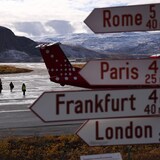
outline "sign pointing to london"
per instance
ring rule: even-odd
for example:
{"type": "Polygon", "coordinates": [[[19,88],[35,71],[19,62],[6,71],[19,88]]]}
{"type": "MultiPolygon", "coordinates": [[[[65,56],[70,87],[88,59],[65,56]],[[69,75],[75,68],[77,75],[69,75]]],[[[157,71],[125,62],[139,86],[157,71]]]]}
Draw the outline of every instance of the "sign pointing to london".
{"type": "Polygon", "coordinates": [[[45,92],[34,102],[30,108],[39,118],[45,122],[58,122],[75,121],[93,119],[111,118],[122,117],[130,117],[149,116],[153,116],[160,115],[160,89],[130,89],[128,90],[92,90],[70,91],[61,91],[45,92]]]}
{"type": "Polygon", "coordinates": [[[121,32],[140,31],[147,31],[160,30],[160,18],[159,20],[160,14],[160,4],[149,4],[148,5],[144,5],[126,6],[120,7],[100,8],[95,8],[88,17],[84,21],[89,28],[95,33],[102,33],[121,32]]]}
{"type": "Polygon", "coordinates": [[[160,143],[160,127],[159,122],[160,124],[160,118],[158,117],[154,117],[150,118],[131,118],[117,119],[97,120],[90,120],[83,124],[76,134],[82,138],[89,146],[100,146],[117,145],[138,144],[160,143]]]}
{"type": "Polygon", "coordinates": [[[97,60],[89,61],[79,72],[82,77],[91,85],[125,85],[148,85],[146,86],[153,85],[159,85],[160,87],[160,67],[159,69],[160,63],[160,59],[155,60],[149,59],[143,59],[139,60],[97,60]]]}

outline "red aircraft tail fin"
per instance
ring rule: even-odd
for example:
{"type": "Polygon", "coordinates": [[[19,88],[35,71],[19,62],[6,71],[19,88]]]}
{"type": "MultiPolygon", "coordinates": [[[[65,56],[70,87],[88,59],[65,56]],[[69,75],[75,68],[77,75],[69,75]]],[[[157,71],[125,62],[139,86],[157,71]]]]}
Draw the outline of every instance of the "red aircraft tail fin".
{"type": "Polygon", "coordinates": [[[160,58],[160,54],[153,54],[155,55],[151,55],[150,58],[159,59],[160,58]]]}
{"type": "Polygon", "coordinates": [[[71,64],[64,53],[61,47],[61,45],[60,43],[57,43],[53,44],[46,44],[38,46],[40,47],[41,54],[43,58],[45,63],[48,70],[48,72],[50,76],[50,80],[54,82],[58,83],[62,85],[69,84],[67,85],[80,86],[79,81],[84,82],[84,80],[78,73],[80,69],[72,66],[71,64]]]}

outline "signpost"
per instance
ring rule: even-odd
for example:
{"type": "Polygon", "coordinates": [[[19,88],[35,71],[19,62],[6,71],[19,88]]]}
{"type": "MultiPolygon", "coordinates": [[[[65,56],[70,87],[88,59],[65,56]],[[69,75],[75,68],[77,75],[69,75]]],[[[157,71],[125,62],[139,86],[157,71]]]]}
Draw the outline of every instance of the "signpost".
{"type": "MultiPolygon", "coordinates": [[[[80,74],[89,84],[99,86],[105,85],[118,86],[136,86],[134,85],[153,87],[152,89],[134,89],[110,90],[93,90],[44,92],[32,105],[30,108],[43,122],[63,122],[87,120],[76,133],[79,136],[90,146],[124,145],[139,144],[160,143],[160,88],[155,88],[155,87],[160,87],[160,59],[154,59],[154,55],[151,59],[129,60],[130,59],[122,60],[94,60],[87,63],[79,72],[80,74]]],[[[100,8],[94,9],[90,15],[84,21],[93,32],[98,33],[128,32],[133,31],[151,31],[160,30],[160,4],[150,4],[146,5],[140,5],[120,7],[100,8]]]]}
{"type": "Polygon", "coordinates": [[[60,122],[75,121],[92,119],[113,118],[119,117],[120,118],[128,117],[151,116],[160,115],[160,89],[131,89],[129,90],[92,90],[70,91],[44,92],[30,108],[33,112],[45,122],[60,122]]]}
{"type": "Polygon", "coordinates": [[[100,8],[95,8],[88,17],[84,21],[89,28],[95,33],[106,33],[121,32],[140,31],[147,31],[160,30],[160,18],[159,20],[160,14],[160,4],[146,4],[148,5],[144,5],[126,6],[120,7],[100,8]]]}
{"type": "Polygon", "coordinates": [[[160,127],[159,123],[160,117],[154,117],[150,118],[136,118],[130,119],[132,118],[124,119],[118,119],[98,120],[89,120],[75,133],[79,136],[90,146],[98,146],[119,145],[125,145],[130,144],[128,145],[137,144],[147,144],[160,143],[160,127]]]}
{"type": "Polygon", "coordinates": [[[159,85],[160,87],[160,59],[153,59],[155,60],[149,59],[142,59],[140,60],[97,60],[89,61],[79,72],[81,75],[89,84],[94,85],[122,85],[148,85],[146,86],[155,85],[159,85]]]}

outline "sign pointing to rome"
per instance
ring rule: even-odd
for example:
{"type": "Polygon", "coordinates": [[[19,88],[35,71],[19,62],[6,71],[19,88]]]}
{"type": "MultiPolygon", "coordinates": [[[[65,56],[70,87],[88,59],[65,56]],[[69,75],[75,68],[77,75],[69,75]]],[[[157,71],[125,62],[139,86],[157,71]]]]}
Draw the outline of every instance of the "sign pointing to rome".
{"type": "Polygon", "coordinates": [[[106,33],[121,32],[140,31],[147,31],[160,30],[160,18],[159,20],[160,14],[160,4],[149,4],[148,5],[144,5],[126,6],[120,7],[100,8],[95,8],[88,17],[84,21],[89,28],[95,33],[106,33]]]}
{"type": "Polygon", "coordinates": [[[122,117],[128,117],[151,116],[155,116],[160,115],[160,89],[130,89],[128,90],[92,90],[70,91],[61,91],[45,92],[34,102],[30,108],[39,118],[45,122],[58,122],[75,121],[93,119],[111,118],[122,117]]]}
{"type": "Polygon", "coordinates": [[[159,69],[160,63],[160,59],[155,60],[149,59],[143,59],[139,60],[96,60],[90,61],[79,71],[80,75],[91,85],[141,85],[160,85],[160,67],[159,69]]]}
{"type": "Polygon", "coordinates": [[[159,122],[160,124],[160,118],[158,117],[154,117],[150,118],[131,118],[117,119],[97,120],[90,120],[83,124],[76,134],[82,138],[89,146],[100,146],[117,145],[138,144],[139,144],[160,143],[160,127],[159,122]]]}

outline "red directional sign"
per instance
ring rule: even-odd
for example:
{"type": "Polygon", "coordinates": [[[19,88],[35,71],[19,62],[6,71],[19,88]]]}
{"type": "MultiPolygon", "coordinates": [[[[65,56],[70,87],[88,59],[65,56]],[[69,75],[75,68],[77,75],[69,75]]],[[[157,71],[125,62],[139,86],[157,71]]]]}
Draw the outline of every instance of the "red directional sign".
{"type": "Polygon", "coordinates": [[[160,14],[160,4],[146,4],[148,5],[144,5],[126,6],[120,7],[100,8],[95,8],[88,17],[84,21],[89,28],[95,33],[100,33],[119,32],[139,31],[147,31],[160,30],[160,18],[159,20],[160,14]]]}
{"type": "Polygon", "coordinates": [[[128,90],[92,90],[70,91],[61,91],[45,92],[34,102],[30,108],[33,112],[45,122],[60,122],[75,121],[93,119],[111,118],[120,117],[151,116],[160,114],[160,89],[130,89],[128,90]]]}
{"type": "Polygon", "coordinates": [[[153,117],[151,118],[135,118],[129,119],[131,118],[117,119],[97,120],[90,120],[85,123],[81,127],[77,132],[77,135],[81,137],[89,146],[101,146],[116,145],[137,144],[145,144],[156,143],[160,143],[160,124],[159,126],[160,121],[160,117],[153,117]]]}
{"type": "Polygon", "coordinates": [[[143,59],[139,60],[96,60],[90,61],[80,70],[80,74],[89,84],[94,85],[128,85],[148,85],[146,86],[153,85],[160,85],[160,59],[154,59],[156,60],[148,59],[143,59]]]}

